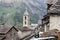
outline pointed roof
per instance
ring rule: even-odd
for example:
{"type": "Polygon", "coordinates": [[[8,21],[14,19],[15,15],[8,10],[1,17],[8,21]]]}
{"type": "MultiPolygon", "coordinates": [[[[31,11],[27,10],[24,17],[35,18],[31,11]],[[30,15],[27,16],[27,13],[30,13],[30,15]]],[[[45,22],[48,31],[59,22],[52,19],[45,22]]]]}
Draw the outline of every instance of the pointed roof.
{"type": "Polygon", "coordinates": [[[25,16],[29,15],[28,11],[26,9],[24,13],[25,16]]]}
{"type": "Polygon", "coordinates": [[[14,26],[10,27],[4,25],[0,25],[0,34],[5,34],[6,33],[13,28],[17,31],[19,30],[15,27],[14,26]]]}

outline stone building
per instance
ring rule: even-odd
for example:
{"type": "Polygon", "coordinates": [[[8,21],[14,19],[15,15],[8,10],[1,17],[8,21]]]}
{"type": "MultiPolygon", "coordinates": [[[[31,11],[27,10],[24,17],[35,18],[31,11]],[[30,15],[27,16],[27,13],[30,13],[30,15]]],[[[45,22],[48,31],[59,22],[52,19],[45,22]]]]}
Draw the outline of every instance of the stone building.
{"type": "Polygon", "coordinates": [[[30,23],[29,21],[30,21],[29,15],[27,9],[24,13],[23,18],[23,27],[29,27],[30,23]]]}
{"type": "Polygon", "coordinates": [[[18,38],[17,31],[18,33],[17,27],[16,29],[13,25],[13,27],[9,27],[2,25],[0,25],[0,40],[18,40],[18,38]]]}
{"type": "Polygon", "coordinates": [[[18,30],[18,36],[20,40],[26,40],[28,37],[29,39],[29,37],[33,32],[33,30],[27,27],[21,27],[19,32],[18,30]]]}
{"type": "Polygon", "coordinates": [[[57,2],[49,8],[48,12],[44,17],[42,20],[42,24],[44,28],[44,32],[45,31],[56,29],[60,30],[60,0],[57,1],[59,2],[57,2]]]}

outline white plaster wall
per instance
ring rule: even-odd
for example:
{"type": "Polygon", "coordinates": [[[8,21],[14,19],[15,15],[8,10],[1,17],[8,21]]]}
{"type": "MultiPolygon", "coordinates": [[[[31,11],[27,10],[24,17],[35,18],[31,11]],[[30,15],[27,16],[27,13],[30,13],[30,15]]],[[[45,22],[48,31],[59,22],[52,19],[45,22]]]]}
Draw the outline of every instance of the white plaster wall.
{"type": "Polygon", "coordinates": [[[23,16],[23,28],[24,26],[29,27],[29,16],[26,16],[26,21],[25,19],[25,16],[23,16]],[[26,22],[26,23],[25,25],[25,20],[26,22]]]}
{"type": "Polygon", "coordinates": [[[55,29],[56,29],[60,30],[60,16],[54,15],[56,16],[50,16],[50,30],[55,29]]]}

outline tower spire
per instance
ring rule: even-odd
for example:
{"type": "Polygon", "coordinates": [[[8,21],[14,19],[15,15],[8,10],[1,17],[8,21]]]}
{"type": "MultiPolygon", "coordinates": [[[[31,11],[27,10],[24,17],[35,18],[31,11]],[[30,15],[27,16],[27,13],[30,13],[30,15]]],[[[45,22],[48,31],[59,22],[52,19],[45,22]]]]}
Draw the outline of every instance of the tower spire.
{"type": "Polygon", "coordinates": [[[26,9],[24,13],[25,16],[30,14],[28,12],[26,9]]]}

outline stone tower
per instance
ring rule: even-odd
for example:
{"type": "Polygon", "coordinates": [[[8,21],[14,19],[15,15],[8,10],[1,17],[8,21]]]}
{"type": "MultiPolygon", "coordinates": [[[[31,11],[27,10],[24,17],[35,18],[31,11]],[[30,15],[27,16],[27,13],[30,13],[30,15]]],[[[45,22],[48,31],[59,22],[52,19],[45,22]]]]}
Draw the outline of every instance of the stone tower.
{"type": "Polygon", "coordinates": [[[23,27],[29,27],[29,15],[27,9],[24,13],[23,18],[23,27]]]}

